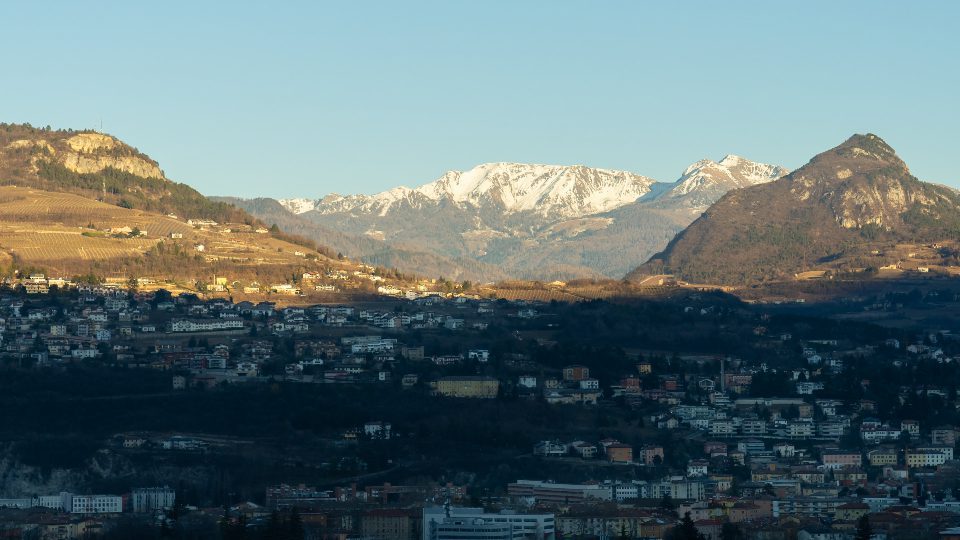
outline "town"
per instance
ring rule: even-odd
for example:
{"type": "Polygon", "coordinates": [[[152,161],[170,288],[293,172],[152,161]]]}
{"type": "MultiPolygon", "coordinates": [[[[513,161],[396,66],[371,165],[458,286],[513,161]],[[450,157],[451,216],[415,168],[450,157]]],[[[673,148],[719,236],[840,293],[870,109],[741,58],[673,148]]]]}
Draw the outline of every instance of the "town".
{"type": "MultiPolygon", "coordinates": [[[[818,316],[803,306],[750,306],[720,293],[690,291],[661,299],[573,303],[513,301],[447,293],[300,306],[139,289],[132,284],[89,284],[34,275],[5,283],[0,291],[4,410],[17,411],[5,420],[4,492],[0,494],[0,533],[5,538],[151,537],[156,536],[246,538],[293,526],[302,538],[679,538],[785,540],[859,538],[865,531],[877,538],[953,538],[960,529],[960,461],[956,460],[960,338],[942,326],[908,331],[818,316]],[[58,396],[48,394],[68,378],[76,384],[58,396]]],[[[954,309],[957,293],[933,290],[861,299],[860,309],[954,309]]]]}

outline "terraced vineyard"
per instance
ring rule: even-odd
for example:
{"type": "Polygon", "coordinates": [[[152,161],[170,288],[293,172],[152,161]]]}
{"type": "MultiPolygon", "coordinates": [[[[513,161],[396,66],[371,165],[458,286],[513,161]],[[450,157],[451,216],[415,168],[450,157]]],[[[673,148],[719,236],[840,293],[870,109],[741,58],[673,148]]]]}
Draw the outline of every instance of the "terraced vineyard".
{"type": "Polygon", "coordinates": [[[558,289],[497,289],[495,294],[499,298],[514,301],[519,300],[539,302],[548,302],[552,300],[567,302],[574,302],[583,301],[584,298],[570,294],[558,289]]]}
{"type": "Polygon", "coordinates": [[[100,238],[83,237],[80,232],[36,232],[14,231],[14,234],[3,234],[2,246],[24,260],[35,261],[57,261],[66,259],[101,260],[127,256],[134,252],[143,253],[155,244],[157,240],[100,238]]]}
{"type": "MultiPolygon", "coordinates": [[[[289,277],[291,267],[320,264],[304,257],[309,250],[263,234],[254,233],[249,226],[228,224],[207,229],[197,229],[179,219],[139,210],[128,209],[86,198],[75,194],[9,186],[0,186],[0,261],[5,267],[15,260],[19,266],[31,266],[74,275],[99,268],[105,271],[122,272],[122,268],[134,268],[143,266],[135,262],[160,244],[185,256],[195,265],[194,256],[200,256],[199,260],[217,264],[221,272],[225,266],[259,268],[269,272],[269,267],[284,268],[283,275],[289,277]],[[138,229],[145,235],[132,238],[116,231],[138,229]],[[172,233],[178,233],[176,239],[171,238],[172,233]]],[[[312,258],[322,258],[314,251],[312,258]]]]}
{"type": "Polygon", "coordinates": [[[92,224],[99,228],[108,228],[128,226],[146,230],[153,236],[168,236],[172,232],[188,233],[194,229],[181,221],[164,216],[133,210],[129,210],[72,194],[13,187],[0,187],[0,222],[32,223],[39,222],[60,225],[67,227],[85,227],[92,224]]]}

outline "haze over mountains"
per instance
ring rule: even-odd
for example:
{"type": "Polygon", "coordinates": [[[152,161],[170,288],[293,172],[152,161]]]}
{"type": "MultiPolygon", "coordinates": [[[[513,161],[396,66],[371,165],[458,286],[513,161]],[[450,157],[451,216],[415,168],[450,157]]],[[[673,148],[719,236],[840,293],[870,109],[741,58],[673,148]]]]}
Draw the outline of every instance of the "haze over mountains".
{"type": "Polygon", "coordinates": [[[960,195],[953,189],[917,180],[890,146],[874,134],[856,135],[838,146],[814,157],[809,163],[777,181],[729,192],[679,235],[665,249],[628,276],[635,279],[648,274],[670,273],[686,280],[703,283],[744,284],[767,280],[793,279],[796,273],[812,270],[869,274],[885,268],[898,272],[909,266],[925,273],[936,267],[946,273],[958,268],[957,236],[960,231],[960,195]]]}
{"type": "MultiPolygon", "coordinates": [[[[701,160],[688,167],[677,181],[666,184],[635,173],[585,167],[498,163],[482,164],[466,172],[453,171],[417,188],[398,187],[375,195],[328,195],[319,199],[301,198],[278,201],[291,215],[280,217],[270,200],[228,200],[267,221],[283,217],[283,227],[300,234],[338,231],[349,254],[362,257],[373,255],[374,246],[361,247],[362,239],[379,243],[379,256],[396,251],[433,258],[431,264],[445,264],[453,276],[474,279],[497,279],[508,277],[545,280],[590,277],[619,278],[665,246],[673,236],[728,190],[769,182],[789,172],[782,167],[757,163],[731,154],[719,161],[701,160]]],[[[389,255],[403,271],[403,261],[389,255]]],[[[337,241],[323,240],[338,250],[337,241]]]]}

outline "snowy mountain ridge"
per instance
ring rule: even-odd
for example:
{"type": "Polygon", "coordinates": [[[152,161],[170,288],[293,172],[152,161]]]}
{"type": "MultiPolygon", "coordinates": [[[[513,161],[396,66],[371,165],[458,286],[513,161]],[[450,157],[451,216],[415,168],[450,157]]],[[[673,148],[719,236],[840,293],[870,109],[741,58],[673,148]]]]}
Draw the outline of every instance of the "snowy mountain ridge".
{"type": "Polygon", "coordinates": [[[649,177],[625,171],[585,167],[581,165],[568,166],[512,163],[488,163],[479,165],[467,171],[450,171],[433,181],[414,189],[402,186],[372,195],[347,195],[330,194],[321,199],[298,198],[280,199],[280,203],[292,213],[299,214],[314,211],[324,214],[348,212],[383,216],[399,205],[415,209],[444,200],[479,207],[492,205],[505,212],[532,212],[547,218],[572,218],[607,212],[631,203],[648,194],[657,186],[661,186],[655,198],[668,200],[689,199],[691,209],[707,205],[728,190],[768,182],[788,173],[783,167],[754,162],[735,155],[727,155],[718,162],[707,159],[698,161],[686,168],[679,180],[672,184],[661,183],[649,177]]]}
{"type": "Polygon", "coordinates": [[[628,172],[585,167],[511,163],[489,163],[479,165],[468,171],[450,171],[434,181],[413,189],[402,186],[373,195],[328,196],[318,201],[306,199],[284,199],[279,201],[292,212],[300,214],[313,210],[323,213],[340,212],[360,212],[384,215],[394,206],[403,203],[415,208],[425,203],[446,200],[478,206],[494,205],[507,213],[530,211],[544,216],[559,217],[574,217],[607,211],[632,202],[650,191],[653,179],[628,172]]]}
{"type": "Polygon", "coordinates": [[[766,183],[786,173],[785,169],[729,155],[719,161],[701,160],[688,167],[676,182],[658,182],[649,177],[630,172],[586,167],[513,163],[485,163],[466,171],[451,171],[417,188],[398,187],[373,195],[328,195],[320,199],[290,199],[279,201],[287,210],[310,222],[346,234],[373,239],[396,249],[421,251],[451,260],[475,261],[510,276],[533,279],[566,279],[580,277],[620,277],[665,247],[674,235],[702,214],[707,207],[732,189],[766,183]]]}
{"type": "Polygon", "coordinates": [[[672,187],[657,197],[661,205],[667,204],[685,206],[693,210],[704,209],[717,200],[728,191],[765,183],[775,180],[789,173],[789,169],[778,166],[755,162],[733,154],[726,156],[718,162],[706,158],[690,165],[672,187]]]}

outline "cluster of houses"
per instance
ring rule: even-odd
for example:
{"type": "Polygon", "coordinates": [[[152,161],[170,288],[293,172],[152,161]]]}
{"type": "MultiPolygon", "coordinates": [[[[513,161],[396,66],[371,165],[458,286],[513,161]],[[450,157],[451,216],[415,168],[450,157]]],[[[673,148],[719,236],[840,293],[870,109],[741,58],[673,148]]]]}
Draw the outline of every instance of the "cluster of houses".
{"type": "Polygon", "coordinates": [[[578,440],[567,443],[556,440],[547,440],[538,442],[533,449],[534,456],[558,458],[572,456],[587,460],[602,458],[610,463],[623,464],[658,465],[662,463],[664,458],[664,449],[662,445],[650,444],[641,446],[635,459],[633,446],[623,443],[615,438],[605,438],[595,443],[578,440]]]}
{"type": "Polygon", "coordinates": [[[35,508],[46,508],[61,511],[70,514],[107,514],[127,512],[142,513],[149,513],[159,510],[171,510],[174,506],[176,496],[175,491],[168,486],[137,488],[130,493],[122,495],[89,495],[64,492],[54,495],[36,495],[29,497],[0,499],[0,508],[14,508],[18,509],[35,508]]]}
{"type": "MultiPolygon", "coordinates": [[[[772,335],[772,346],[794,343],[795,367],[785,368],[718,355],[679,357],[668,362],[656,354],[635,354],[629,371],[608,379],[580,363],[552,370],[521,353],[495,355],[474,337],[499,315],[527,323],[547,317],[546,306],[508,305],[461,296],[449,298],[424,293],[395,311],[332,305],[281,308],[274,304],[130,292],[121,286],[77,286],[77,295],[47,302],[43,296],[0,295],[0,355],[39,366],[103,359],[131,366],[172,371],[173,389],[283,380],[301,383],[368,383],[418,388],[448,399],[497,399],[506,393],[560,407],[623,407],[642,412],[643,428],[667,431],[662,439],[685,440],[684,453],[648,435],[540,441],[531,450],[537,458],[564,466],[613,471],[606,479],[579,484],[517,479],[492,503],[516,510],[538,525],[532,537],[553,538],[581,535],[663,538],[687,512],[705,538],[719,540],[724,524],[734,524],[753,540],[815,539],[836,540],[853,531],[857,520],[868,515],[875,530],[895,535],[911,530],[938,532],[960,524],[960,463],[954,459],[957,427],[891,415],[869,399],[843,400],[826,393],[831,380],[852,357],[867,358],[879,351],[896,351],[895,366],[917,361],[946,363],[954,361],[938,343],[944,333],[930,333],[906,345],[895,339],[848,348],[834,339],[794,340],[791,334],[772,335]],[[429,351],[408,330],[430,330],[462,345],[460,352],[429,351]],[[775,375],[787,383],[776,396],[757,391],[755,381],[775,375]],[[279,363],[282,372],[264,373],[265,366],[279,363]]],[[[437,516],[432,505],[461,504],[467,495],[465,486],[445,484],[350,486],[327,491],[306,487],[277,486],[267,491],[267,506],[248,505],[236,512],[264,518],[274,509],[302,508],[315,513],[328,529],[372,538],[440,536],[450,528],[502,526],[513,518],[456,507],[437,516]]],[[[177,435],[154,438],[133,436],[122,438],[122,447],[203,452],[206,441],[177,435]]],[[[389,421],[373,420],[343,432],[343,440],[391,440],[397,433],[389,421]]],[[[905,385],[898,396],[902,403],[919,391],[928,397],[951,398],[951,389],[930,385],[918,390],[905,385]]],[[[53,508],[127,509],[126,502],[110,499],[64,504],[53,508]]],[[[7,503],[14,508],[49,508],[55,499],[40,498],[7,503]]],[[[359,277],[338,271],[302,279],[359,277]]],[[[38,291],[52,282],[40,275],[29,278],[38,291]]]]}
{"type": "Polygon", "coordinates": [[[0,499],[0,536],[7,538],[52,538],[61,539],[95,537],[114,526],[124,514],[154,515],[166,513],[173,509],[176,501],[176,493],[171,487],[140,487],[122,495],[100,494],[81,494],[66,492],[50,495],[34,495],[27,497],[0,499]]]}
{"type": "MultiPolygon", "coordinates": [[[[269,382],[281,378],[300,383],[368,383],[391,384],[398,375],[403,388],[419,387],[422,379],[417,373],[396,373],[403,363],[443,368],[486,365],[491,358],[487,348],[471,348],[458,353],[428,354],[423,345],[409,346],[401,342],[404,330],[425,329],[447,332],[482,329],[495,312],[492,302],[455,298],[426,297],[413,301],[405,311],[380,311],[345,305],[292,306],[279,309],[273,302],[234,302],[220,298],[205,300],[191,294],[172,296],[154,292],[133,292],[117,283],[106,286],[74,285],[77,295],[50,300],[44,295],[0,296],[0,352],[5,358],[42,367],[68,362],[105,361],[126,366],[175,371],[171,386],[176,390],[236,383],[269,382]],[[283,362],[283,373],[263,373],[263,364],[283,362]],[[293,350],[277,350],[277,343],[292,341],[293,350]],[[330,337],[329,328],[343,337],[330,337]]],[[[502,382],[493,376],[432,376],[427,387],[435,396],[490,399],[500,396],[502,382]]],[[[594,403],[601,394],[595,380],[578,376],[564,382],[570,389],[548,382],[552,392],[579,395],[578,401],[594,403]]]]}

